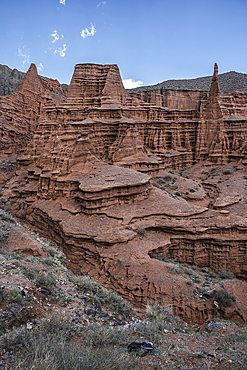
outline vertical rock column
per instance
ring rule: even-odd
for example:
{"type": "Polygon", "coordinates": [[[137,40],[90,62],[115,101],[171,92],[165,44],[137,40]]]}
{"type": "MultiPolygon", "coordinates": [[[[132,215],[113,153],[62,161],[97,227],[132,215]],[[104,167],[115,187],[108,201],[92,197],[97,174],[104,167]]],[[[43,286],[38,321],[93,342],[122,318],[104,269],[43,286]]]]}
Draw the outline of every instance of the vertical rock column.
{"type": "Polygon", "coordinates": [[[204,160],[209,159],[213,162],[219,164],[227,163],[228,159],[228,155],[229,145],[227,137],[225,130],[223,119],[223,115],[220,106],[219,98],[220,96],[220,87],[218,81],[218,67],[215,62],[214,69],[214,73],[212,79],[209,95],[207,102],[201,116],[201,121],[199,125],[197,134],[196,155],[196,161],[204,160]]]}

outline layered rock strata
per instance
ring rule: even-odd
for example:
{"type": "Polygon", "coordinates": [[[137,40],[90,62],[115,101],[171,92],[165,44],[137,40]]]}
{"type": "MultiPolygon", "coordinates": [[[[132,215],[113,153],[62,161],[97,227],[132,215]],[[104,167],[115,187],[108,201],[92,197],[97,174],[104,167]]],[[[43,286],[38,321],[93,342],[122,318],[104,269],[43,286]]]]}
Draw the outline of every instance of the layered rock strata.
{"type": "Polygon", "coordinates": [[[50,101],[57,102],[65,99],[64,93],[58,81],[38,76],[36,67],[33,63],[30,67],[23,80],[18,91],[13,92],[10,96],[0,96],[0,153],[15,154],[25,149],[30,139],[30,136],[35,129],[38,122],[43,105],[47,104],[50,101]]]}
{"type": "MultiPolygon", "coordinates": [[[[70,267],[77,272],[89,273],[103,284],[114,288],[129,300],[145,304],[147,299],[161,301],[165,298],[174,305],[174,310],[189,321],[200,321],[219,315],[212,302],[202,303],[193,297],[189,300],[184,294],[178,277],[173,277],[168,273],[167,266],[152,258],[153,254],[164,253],[183,262],[213,269],[229,269],[242,278],[247,278],[247,218],[236,213],[225,213],[216,203],[214,208],[195,204],[196,198],[190,199],[191,203],[177,195],[151,186],[151,175],[161,174],[165,167],[178,169],[193,164],[195,159],[208,158],[215,162],[227,162],[234,151],[230,143],[234,141],[235,134],[230,134],[224,122],[232,122],[232,117],[225,119],[220,103],[216,65],[208,100],[200,109],[196,105],[187,109],[173,109],[162,106],[151,106],[146,102],[129,96],[124,89],[117,66],[76,65],[67,98],[58,102],[48,99],[36,117],[38,121],[30,143],[24,153],[18,157],[18,170],[6,187],[5,196],[20,199],[13,206],[13,211],[25,213],[28,221],[46,236],[57,241],[70,260],[70,267]]],[[[247,308],[237,304],[227,316],[243,323],[247,317],[247,308]]],[[[243,150],[238,159],[246,158],[243,150]]],[[[244,117],[241,121],[243,129],[246,121],[244,117]]]]}

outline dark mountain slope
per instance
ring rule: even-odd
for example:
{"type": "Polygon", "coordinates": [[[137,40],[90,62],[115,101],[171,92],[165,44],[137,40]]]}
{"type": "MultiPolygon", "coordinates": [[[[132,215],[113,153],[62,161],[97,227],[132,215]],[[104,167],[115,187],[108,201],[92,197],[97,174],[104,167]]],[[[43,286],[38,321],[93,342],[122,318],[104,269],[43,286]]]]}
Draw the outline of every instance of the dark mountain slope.
{"type": "Polygon", "coordinates": [[[25,76],[25,72],[21,72],[16,69],[12,69],[5,65],[0,65],[0,95],[9,95],[14,91],[19,88],[20,85],[25,76]]]}
{"type": "MultiPolygon", "coordinates": [[[[162,89],[169,90],[184,90],[209,91],[211,82],[211,76],[202,77],[193,79],[173,80],[168,80],[155,85],[145,86],[127,90],[129,92],[140,92],[145,91],[162,89]]],[[[221,94],[227,94],[231,93],[235,91],[243,91],[247,92],[247,74],[232,71],[218,75],[221,92],[221,94]]]]}

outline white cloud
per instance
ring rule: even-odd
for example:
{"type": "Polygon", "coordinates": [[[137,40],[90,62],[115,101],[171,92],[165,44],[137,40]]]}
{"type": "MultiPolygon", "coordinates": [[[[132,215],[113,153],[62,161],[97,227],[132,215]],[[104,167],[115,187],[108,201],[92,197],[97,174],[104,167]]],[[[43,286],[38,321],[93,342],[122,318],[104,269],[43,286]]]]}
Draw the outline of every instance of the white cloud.
{"type": "Polygon", "coordinates": [[[21,57],[22,59],[23,68],[25,65],[26,64],[30,64],[30,54],[29,50],[25,50],[25,44],[24,46],[20,45],[18,47],[18,52],[17,56],[21,57]]]}
{"type": "Polygon", "coordinates": [[[58,41],[59,40],[59,36],[56,30],[55,29],[51,35],[51,36],[55,38],[52,40],[52,43],[54,43],[58,41]]]}
{"type": "Polygon", "coordinates": [[[60,0],[60,4],[66,5],[65,4],[66,0],[60,0]]]}
{"type": "Polygon", "coordinates": [[[44,68],[44,67],[42,63],[38,63],[40,64],[37,66],[38,73],[40,73],[44,68]]]}
{"type": "Polygon", "coordinates": [[[67,54],[65,54],[66,48],[67,50],[66,44],[63,44],[63,48],[59,47],[61,48],[59,48],[54,51],[54,54],[59,53],[61,57],[63,57],[67,54]]]}
{"type": "Polygon", "coordinates": [[[96,6],[98,7],[102,5],[104,6],[107,2],[105,1],[101,2],[96,6]]]}
{"type": "Polygon", "coordinates": [[[94,36],[95,32],[96,34],[96,30],[94,26],[94,25],[91,24],[91,31],[87,28],[86,27],[83,31],[82,29],[81,35],[84,39],[89,36],[94,36]]]}
{"type": "Polygon", "coordinates": [[[133,79],[129,78],[130,79],[125,79],[121,80],[123,81],[123,84],[126,89],[130,89],[134,88],[139,87],[144,84],[143,83],[141,80],[135,81],[133,79]]]}

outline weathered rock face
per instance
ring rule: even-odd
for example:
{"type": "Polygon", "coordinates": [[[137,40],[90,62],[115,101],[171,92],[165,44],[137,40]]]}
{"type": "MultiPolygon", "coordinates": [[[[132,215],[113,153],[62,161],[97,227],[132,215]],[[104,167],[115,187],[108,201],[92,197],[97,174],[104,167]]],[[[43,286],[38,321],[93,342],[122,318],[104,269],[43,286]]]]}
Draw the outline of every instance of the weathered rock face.
{"type": "Polygon", "coordinates": [[[129,92],[130,96],[137,98],[151,105],[155,106],[159,106],[166,107],[170,109],[186,110],[189,109],[196,110],[200,111],[200,107],[202,102],[206,101],[208,97],[208,92],[198,91],[176,90],[169,90],[159,89],[157,90],[152,90],[141,92],[129,92]]]}
{"type": "MultiPolygon", "coordinates": [[[[46,236],[58,242],[70,260],[70,267],[78,272],[87,272],[102,283],[119,291],[128,299],[144,304],[148,300],[161,300],[165,298],[173,304],[175,311],[190,321],[200,321],[218,315],[217,309],[202,304],[193,298],[190,302],[184,295],[178,278],[171,278],[167,272],[167,266],[150,257],[156,253],[166,253],[168,257],[175,257],[184,262],[214,269],[230,269],[240,278],[247,278],[247,220],[242,207],[229,214],[223,212],[226,204],[234,207],[236,203],[220,199],[209,202],[203,189],[194,197],[186,195],[187,201],[175,193],[152,187],[150,175],[162,176],[165,167],[178,169],[192,165],[196,159],[210,159],[217,163],[229,162],[237,144],[237,128],[232,135],[232,117],[225,118],[220,100],[216,66],[208,99],[205,105],[200,99],[201,93],[195,94],[197,100],[186,107],[185,100],[181,103],[176,102],[181,109],[174,109],[163,106],[153,106],[140,99],[128,96],[123,87],[117,66],[85,64],[76,66],[68,92],[68,97],[59,101],[52,98],[56,82],[36,81],[35,66],[31,67],[20,89],[20,95],[28,91],[29,81],[32,88],[25,99],[30,103],[36,95],[44,100],[33,105],[33,120],[27,119],[33,137],[22,156],[18,156],[18,171],[6,188],[4,195],[22,200],[12,206],[15,211],[25,210],[29,222],[46,236]]],[[[236,305],[233,312],[240,322],[246,322],[247,309],[236,305]]],[[[244,148],[240,153],[238,159],[246,158],[244,148]]],[[[244,136],[246,121],[244,117],[241,121],[244,136]]]]}
{"type": "Polygon", "coordinates": [[[30,135],[35,129],[38,122],[43,105],[50,101],[56,102],[65,99],[63,91],[58,81],[39,77],[37,73],[36,65],[32,64],[25,76],[20,86],[19,91],[14,92],[9,96],[0,96],[0,119],[1,123],[0,130],[0,152],[8,154],[15,153],[25,149],[30,139],[30,135]]]}
{"type": "Polygon", "coordinates": [[[104,66],[92,64],[82,64],[84,65],[77,64],[68,91],[68,104],[74,105],[81,104],[86,107],[89,106],[98,107],[107,104],[116,104],[125,105],[125,102],[130,98],[123,86],[117,65],[104,65],[104,66]]]}
{"type": "Polygon", "coordinates": [[[196,160],[198,161],[208,159],[214,163],[219,164],[229,163],[233,158],[238,159],[244,158],[247,144],[247,138],[246,134],[247,122],[246,118],[247,110],[247,94],[243,92],[235,93],[231,95],[220,96],[220,89],[218,81],[218,69],[217,64],[215,64],[214,73],[208,99],[207,102],[202,110],[202,118],[198,128],[197,136],[196,155],[196,160]]]}

